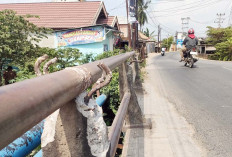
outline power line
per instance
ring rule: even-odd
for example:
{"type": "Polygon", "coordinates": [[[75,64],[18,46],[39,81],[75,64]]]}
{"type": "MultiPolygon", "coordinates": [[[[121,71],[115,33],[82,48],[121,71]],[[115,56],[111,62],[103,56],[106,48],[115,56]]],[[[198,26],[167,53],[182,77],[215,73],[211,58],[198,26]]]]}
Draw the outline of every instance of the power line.
{"type": "Polygon", "coordinates": [[[189,26],[188,28],[190,17],[185,17],[187,18],[181,18],[182,22],[182,30],[183,34],[185,31],[183,30],[187,29],[188,31],[189,26]]]}
{"type": "Polygon", "coordinates": [[[207,4],[213,1],[211,0],[203,1],[202,3],[202,0],[200,0],[192,3],[185,4],[181,4],[180,6],[173,7],[171,8],[167,8],[164,10],[152,11],[155,12],[168,12],[173,11],[171,12],[176,11],[177,11],[181,9],[181,10],[188,6],[189,8],[189,6],[192,7],[199,7],[199,5],[206,4],[207,2],[207,4]]]}
{"type": "Polygon", "coordinates": [[[190,21],[201,24],[210,24],[214,22],[214,19],[213,19],[209,21],[205,21],[203,22],[191,19],[190,20],[190,21]]]}
{"type": "Polygon", "coordinates": [[[228,25],[231,26],[232,26],[232,7],[231,5],[231,9],[229,18],[228,25]]]}
{"type": "Polygon", "coordinates": [[[148,12],[147,10],[146,12],[149,16],[149,17],[156,26],[160,25],[164,27],[163,29],[166,33],[173,34],[173,32],[177,32],[174,30],[174,31],[168,27],[163,24],[162,24],[154,17],[151,17],[149,13],[148,12]],[[153,18],[154,18],[156,22],[153,21],[153,18]],[[167,29],[164,29],[165,28],[167,29]],[[169,32],[169,30],[170,30],[170,31],[169,32]]]}
{"type": "Polygon", "coordinates": [[[168,11],[167,10],[168,14],[157,15],[156,17],[164,17],[173,16],[185,13],[186,12],[188,12],[195,11],[191,13],[197,13],[196,10],[197,8],[198,10],[206,7],[207,5],[207,7],[211,5],[217,4],[217,3],[222,2],[218,0],[214,1],[211,3],[209,3],[202,5],[194,7],[187,8],[181,9],[178,11],[170,12],[172,11],[168,11]]]}

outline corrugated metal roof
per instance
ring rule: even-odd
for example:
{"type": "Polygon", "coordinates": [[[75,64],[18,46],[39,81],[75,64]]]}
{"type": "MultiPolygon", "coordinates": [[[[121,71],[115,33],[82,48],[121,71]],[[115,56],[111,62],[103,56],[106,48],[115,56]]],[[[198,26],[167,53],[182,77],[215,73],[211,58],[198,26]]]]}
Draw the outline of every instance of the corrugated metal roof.
{"type": "Polygon", "coordinates": [[[31,14],[32,15],[37,15],[40,17],[39,19],[35,18],[29,18],[29,21],[39,26],[42,26],[50,28],[58,28],[56,29],[63,28],[77,28],[79,27],[95,25],[98,18],[101,13],[102,9],[103,11],[103,15],[105,15],[106,16],[102,18],[107,18],[105,8],[103,3],[99,1],[95,1],[91,2],[77,2],[47,3],[49,2],[43,3],[27,3],[5,4],[0,4],[0,10],[9,9],[16,11],[19,15],[31,14]]]}
{"type": "Polygon", "coordinates": [[[145,35],[140,31],[138,31],[138,36],[139,40],[150,40],[148,39],[150,38],[145,35]]]}

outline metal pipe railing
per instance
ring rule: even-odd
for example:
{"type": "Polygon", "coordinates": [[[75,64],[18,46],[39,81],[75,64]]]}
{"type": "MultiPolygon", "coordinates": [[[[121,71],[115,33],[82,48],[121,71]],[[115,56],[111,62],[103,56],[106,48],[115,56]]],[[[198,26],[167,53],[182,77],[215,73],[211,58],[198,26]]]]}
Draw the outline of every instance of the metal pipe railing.
{"type": "Polygon", "coordinates": [[[119,55],[83,65],[65,69],[60,71],[38,77],[9,85],[0,88],[0,150],[6,146],[42,120],[59,108],[76,97],[78,95],[86,89],[92,84],[96,82],[99,77],[101,77],[102,72],[97,66],[98,62],[102,62],[106,65],[112,70],[127,60],[127,59],[135,54],[135,52],[129,52],[124,54],[119,55]]]}
{"type": "Polygon", "coordinates": [[[119,138],[120,136],[123,125],[124,120],[127,112],[127,110],[131,96],[132,95],[128,92],[127,91],[124,95],[119,107],[119,108],[115,117],[113,123],[110,128],[109,136],[110,144],[110,149],[108,150],[107,157],[114,157],[117,147],[119,138]]]}

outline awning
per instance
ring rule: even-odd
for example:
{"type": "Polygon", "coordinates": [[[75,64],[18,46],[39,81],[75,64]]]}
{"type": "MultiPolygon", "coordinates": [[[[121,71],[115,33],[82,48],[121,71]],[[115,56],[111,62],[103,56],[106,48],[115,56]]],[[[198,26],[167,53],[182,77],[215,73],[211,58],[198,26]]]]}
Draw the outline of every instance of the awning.
{"type": "Polygon", "coordinates": [[[216,48],[212,46],[207,46],[205,50],[208,51],[216,51],[216,48]]]}

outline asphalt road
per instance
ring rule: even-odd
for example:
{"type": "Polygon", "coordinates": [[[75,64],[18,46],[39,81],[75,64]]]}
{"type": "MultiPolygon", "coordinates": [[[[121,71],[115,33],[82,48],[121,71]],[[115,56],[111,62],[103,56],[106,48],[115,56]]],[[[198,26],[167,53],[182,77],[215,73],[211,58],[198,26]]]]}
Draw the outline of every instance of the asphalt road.
{"type": "Polygon", "coordinates": [[[159,75],[162,80],[163,87],[166,91],[162,94],[169,102],[173,103],[178,111],[195,129],[196,134],[194,138],[204,147],[207,149],[207,156],[212,157],[232,157],[232,62],[213,61],[205,60],[199,60],[193,68],[185,67],[183,62],[178,62],[180,58],[179,53],[175,52],[165,53],[165,56],[158,55],[152,56],[152,63],[150,63],[155,65],[155,70],[159,75]]]}

